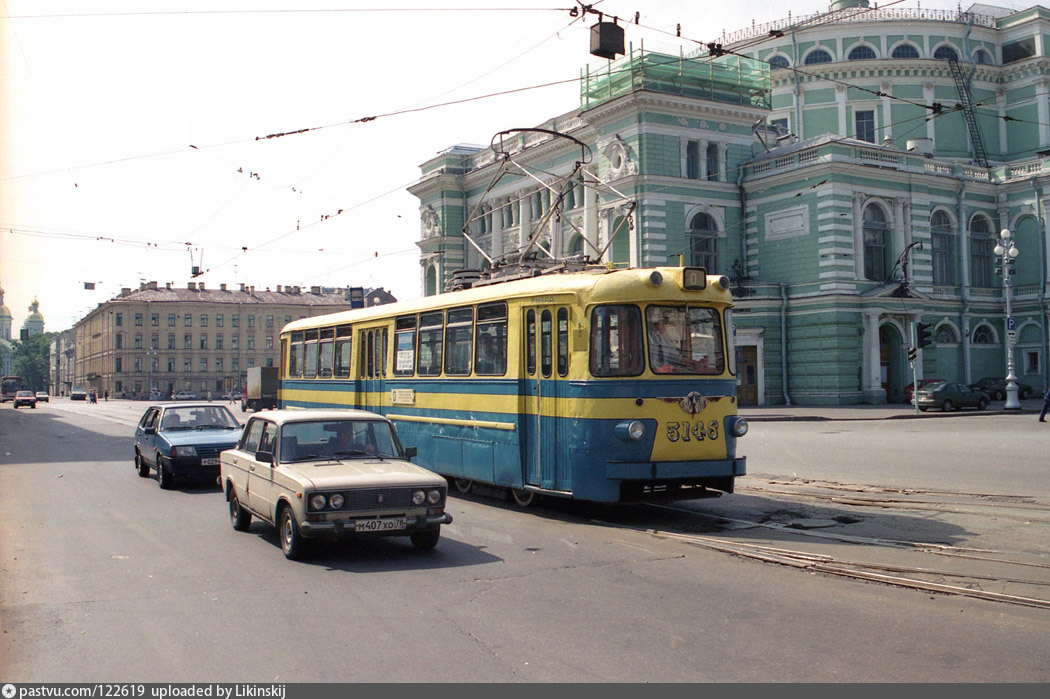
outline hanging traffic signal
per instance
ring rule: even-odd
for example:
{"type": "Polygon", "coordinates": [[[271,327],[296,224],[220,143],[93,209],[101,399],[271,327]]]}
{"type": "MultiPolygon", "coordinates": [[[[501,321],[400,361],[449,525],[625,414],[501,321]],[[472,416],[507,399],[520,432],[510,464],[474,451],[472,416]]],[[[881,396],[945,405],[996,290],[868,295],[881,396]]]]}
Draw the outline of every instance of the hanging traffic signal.
{"type": "Polygon", "coordinates": [[[929,324],[919,322],[916,323],[917,341],[918,348],[924,348],[932,344],[931,332],[929,328],[929,324]]]}

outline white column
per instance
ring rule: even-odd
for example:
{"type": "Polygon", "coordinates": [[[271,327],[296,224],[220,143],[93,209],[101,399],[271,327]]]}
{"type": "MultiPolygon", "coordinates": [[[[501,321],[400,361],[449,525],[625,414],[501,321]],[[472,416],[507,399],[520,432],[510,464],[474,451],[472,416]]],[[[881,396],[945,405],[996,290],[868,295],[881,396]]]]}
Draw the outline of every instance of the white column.
{"type": "Polygon", "coordinates": [[[873,311],[863,313],[862,371],[862,382],[861,389],[866,401],[885,397],[882,387],[880,346],[879,339],[879,312],[873,311]]]}
{"type": "Polygon", "coordinates": [[[863,226],[861,205],[864,194],[855,193],[852,200],[853,214],[852,218],[853,226],[855,279],[864,279],[864,253],[863,226]]]}
{"type": "Polygon", "coordinates": [[[1047,123],[1050,118],[1050,102],[1048,102],[1048,95],[1050,95],[1050,81],[1045,80],[1039,80],[1036,84],[1036,102],[1038,111],[1039,131],[1039,141],[1040,149],[1045,149],[1050,143],[1050,124],[1047,123]]]}
{"type": "Polygon", "coordinates": [[[892,124],[891,99],[890,94],[893,87],[889,82],[881,84],[880,89],[884,95],[881,99],[881,118],[876,125],[876,143],[881,144],[885,138],[892,138],[892,124]],[[879,130],[880,125],[882,127],[881,134],[879,130]]]}
{"type": "MultiPolygon", "coordinates": [[[[585,244],[584,247],[585,254],[592,258],[595,256],[600,248],[598,237],[599,222],[598,218],[597,195],[592,189],[585,187],[581,187],[581,192],[584,197],[584,235],[587,241],[591,242],[592,247],[585,244]]],[[[590,181],[590,175],[585,176],[590,181]]]]}
{"type": "MultiPolygon", "coordinates": [[[[926,104],[932,104],[936,101],[935,96],[934,84],[930,81],[923,84],[923,102],[926,104]]],[[[938,120],[930,118],[926,123],[926,137],[931,139],[932,144],[936,147],[936,129],[935,125],[938,120]]]]}
{"type": "Polygon", "coordinates": [[[838,136],[846,137],[850,135],[849,126],[847,122],[847,98],[848,90],[846,86],[840,84],[836,86],[836,101],[838,112],[838,136]]]}

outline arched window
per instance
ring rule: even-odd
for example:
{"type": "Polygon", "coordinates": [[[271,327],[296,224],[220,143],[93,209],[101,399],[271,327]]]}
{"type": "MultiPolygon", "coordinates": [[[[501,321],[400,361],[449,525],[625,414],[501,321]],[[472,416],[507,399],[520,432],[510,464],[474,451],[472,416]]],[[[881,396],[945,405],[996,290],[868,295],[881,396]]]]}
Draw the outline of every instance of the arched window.
{"type": "Polygon", "coordinates": [[[989,326],[981,324],[974,329],[972,335],[971,343],[975,345],[992,345],[996,344],[994,334],[989,326]]]}
{"type": "Polygon", "coordinates": [[[863,44],[852,49],[846,58],[851,61],[868,60],[876,59],[876,52],[870,47],[863,44]]]}
{"type": "Polygon", "coordinates": [[[935,50],[933,55],[934,59],[941,60],[951,60],[958,61],[958,52],[953,48],[946,45],[942,45],[935,50]]]}
{"type": "Polygon", "coordinates": [[[569,248],[567,252],[569,257],[578,259],[584,257],[584,241],[583,237],[577,234],[574,234],[571,239],[569,244],[569,248]]]}
{"type": "Polygon", "coordinates": [[[937,345],[954,344],[959,344],[959,337],[954,327],[947,323],[944,323],[936,328],[935,341],[937,345]]]}
{"type": "Polygon", "coordinates": [[[690,265],[704,267],[711,274],[718,268],[717,258],[718,246],[718,230],[716,221],[709,215],[705,213],[698,213],[691,220],[688,233],[690,249],[690,265]]]}
{"type": "Polygon", "coordinates": [[[975,287],[992,287],[994,254],[993,250],[995,242],[992,232],[991,222],[986,216],[978,215],[972,219],[970,226],[971,276],[971,285],[975,287]]]}
{"type": "Polygon", "coordinates": [[[438,292],[437,285],[437,269],[432,265],[428,265],[426,270],[425,277],[426,296],[432,296],[438,292]]]}
{"type": "Polygon", "coordinates": [[[931,233],[933,277],[933,283],[937,285],[952,285],[956,283],[954,256],[955,245],[952,222],[948,214],[942,210],[937,210],[931,218],[931,233]]]}
{"type": "Polygon", "coordinates": [[[815,49],[806,56],[804,60],[804,65],[809,65],[829,63],[833,61],[831,54],[827,51],[823,49],[815,49]]]}
{"type": "Polygon", "coordinates": [[[995,65],[989,53],[983,49],[977,49],[973,55],[974,62],[977,64],[986,65],[995,65]]]}
{"type": "Polygon", "coordinates": [[[882,208],[874,204],[868,204],[863,213],[864,269],[864,278],[873,281],[883,282],[887,280],[888,262],[888,227],[885,213],[882,208]]]}
{"type": "Polygon", "coordinates": [[[706,160],[707,180],[712,181],[720,181],[719,152],[718,144],[713,143],[708,143],[706,150],[706,160]]]}
{"type": "Polygon", "coordinates": [[[769,66],[771,70],[778,69],[788,68],[790,64],[786,56],[778,54],[769,59],[769,66]]]}
{"type": "Polygon", "coordinates": [[[918,59],[920,56],[918,49],[914,45],[907,43],[903,43],[894,48],[891,54],[893,59],[918,59]]]}

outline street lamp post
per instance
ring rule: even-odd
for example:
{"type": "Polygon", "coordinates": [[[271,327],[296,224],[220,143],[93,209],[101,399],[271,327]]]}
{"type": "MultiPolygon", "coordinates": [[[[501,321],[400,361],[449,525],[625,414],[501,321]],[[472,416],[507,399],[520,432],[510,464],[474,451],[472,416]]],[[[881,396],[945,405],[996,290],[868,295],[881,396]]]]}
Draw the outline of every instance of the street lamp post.
{"type": "Polygon", "coordinates": [[[1016,342],[1016,332],[1011,309],[1011,281],[1013,262],[1020,254],[1010,229],[1001,229],[999,242],[992,251],[1001,258],[1001,270],[1004,282],[1004,292],[1006,311],[1006,350],[1007,356],[1006,401],[1003,409],[1010,410],[1016,410],[1021,408],[1018,398],[1018,387],[1015,372],[1013,348],[1016,342]]]}

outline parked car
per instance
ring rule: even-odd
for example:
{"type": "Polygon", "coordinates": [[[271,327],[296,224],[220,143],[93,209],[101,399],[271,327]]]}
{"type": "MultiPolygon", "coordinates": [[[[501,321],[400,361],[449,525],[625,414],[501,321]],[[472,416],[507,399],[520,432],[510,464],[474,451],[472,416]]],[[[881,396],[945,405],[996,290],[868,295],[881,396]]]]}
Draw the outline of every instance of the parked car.
{"type": "Polygon", "coordinates": [[[173,400],[179,401],[184,400],[196,400],[197,398],[196,394],[192,391],[187,390],[185,391],[180,391],[173,394],[173,400]]]}
{"type": "Polygon", "coordinates": [[[210,479],[217,482],[220,452],[235,446],[241,435],[241,427],[231,411],[225,405],[202,403],[167,402],[150,405],[136,426],[134,437],[134,462],[140,477],[149,477],[151,469],[156,471],[158,483],[163,490],[174,487],[176,479],[190,478],[203,480],[210,479]]]}
{"type": "Polygon", "coordinates": [[[27,390],[21,390],[16,392],[16,394],[13,400],[13,407],[16,409],[21,406],[27,406],[36,409],[36,398],[34,392],[27,390]]]}
{"type": "Polygon", "coordinates": [[[70,400],[77,400],[86,401],[88,396],[86,388],[80,386],[76,386],[71,389],[70,394],[70,400]]]}
{"type": "Polygon", "coordinates": [[[417,454],[414,447],[402,448],[392,423],[383,416],[361,410],[320,410],[298,411],[277,410],[255,413],[248,422],[237,447],[221,454],[221,478],[234,530],[248,530],[253,516],[277,528],[283,553],[289,560],[302,557],[308,539],[365,536],[408,536],[416,549],[431,549],[439,542],[441,525],[452,523],[452,517],[444,511],[448,483],[443,477],[408,461],[417,454]]]}
{"type": "Polygon", "coordinates": [[[41,402],[49,402],[49,394],[45,391],[39,391],[35,393],[35,397],[38,403],[41,402]]]}
{"type": "Polygon", "coordinates": [[[932,407],[939,407],[944,412],[948,412],[966,407],[972,407],[978,410],[984,410],[990,401],[989,395],[983,391],[975,390],[964,384],[941,381],[920,388],[917,395],[917,404],[920,411],[925,411],[932,407]]]}
{"type": "MultiPolygon", "coordinates": [[[[908,384],[904,390],[904,398],[906,403],[911,403],[913,399],[913,384],[908,384]]],[[[920,379],[918,383],[920,389],[928,385],[939,382],[945,381],[944,379],[934,378],[930,378],[928,379],[920,379]]]]}
{"type": "MultiPolygon", "coordinates": [[[[973,389],[983,391],[989,395],[992,400],[1005,400],[1006,396],[1006,378],[1000,378],[988,377],[982,379],[975,383],[969,385],[973,389]]],[[[1018,391],[1018,397],[1022,399],[1026,399],[1031,397],[1040,393],[1036,388],[1027,384],[1017,381],[1018,391]]]]}

